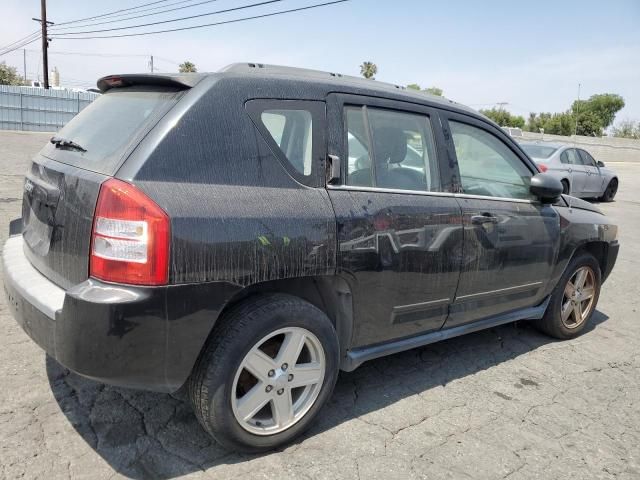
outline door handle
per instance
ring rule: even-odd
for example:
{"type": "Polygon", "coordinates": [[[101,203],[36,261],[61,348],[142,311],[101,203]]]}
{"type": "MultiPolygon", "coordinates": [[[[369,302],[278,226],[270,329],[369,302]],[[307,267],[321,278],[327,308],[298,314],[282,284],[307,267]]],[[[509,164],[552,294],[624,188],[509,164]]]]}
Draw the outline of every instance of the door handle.
{"type": "Polygon", "coordinates": [[[489,224],[487,223],[497,224],[498,222],[498,218],[488,213],[483,213],[485,214],[471,216],[471,220],[472,224],[476,225],[489,224]]]}

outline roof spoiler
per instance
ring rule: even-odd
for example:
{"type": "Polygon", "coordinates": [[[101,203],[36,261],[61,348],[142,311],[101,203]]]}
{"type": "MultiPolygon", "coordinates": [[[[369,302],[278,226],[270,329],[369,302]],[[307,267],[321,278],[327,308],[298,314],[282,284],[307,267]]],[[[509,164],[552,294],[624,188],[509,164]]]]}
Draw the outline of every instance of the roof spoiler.
{"type": "Polygon", "coordinates": [[[124,74],[120,75],[111,75],[100,78],[97,82],[98,89],[103,93],[113,88],[127,87],[137,85],[142,85],[166,87],[181,89],[188,89],[194,86],[201,81],[204,75],[200,74],[169,74],[165,75],[157,74],[124,74]]]}

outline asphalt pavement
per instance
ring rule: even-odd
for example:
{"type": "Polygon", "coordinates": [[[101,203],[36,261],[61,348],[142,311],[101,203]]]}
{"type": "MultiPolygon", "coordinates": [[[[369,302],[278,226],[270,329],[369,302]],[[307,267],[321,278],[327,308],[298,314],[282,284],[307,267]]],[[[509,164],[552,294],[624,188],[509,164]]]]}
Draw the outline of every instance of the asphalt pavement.
{"type": "MultiPolygon", "coordinates": [[[[640,479],[640,274],[640,164],[610,164],[621,175],[620,190],[614,203],[599,205],[620,227],[621,250],[617,265],[603,289],[590,329],[576,340],[559,342],[540,334],[526,322],[499,327],[370,362],[351,373],[341,373],[334,396],[315,425],[301,440],[283,450],[256,456],[225,451],[213,442],[198,424],[188,404],[167,395],[104,386],[71,373],[46,356],[16,324],[0,294],[0,478],[86,479],[135,478],[172,478],[375,479],[465,479],[640,479]]],[[[46,134],[0,132],[0,245],[7,237],[9,220],[20,216],[23,179],[29,160],[49,138],[46,134]]]]}

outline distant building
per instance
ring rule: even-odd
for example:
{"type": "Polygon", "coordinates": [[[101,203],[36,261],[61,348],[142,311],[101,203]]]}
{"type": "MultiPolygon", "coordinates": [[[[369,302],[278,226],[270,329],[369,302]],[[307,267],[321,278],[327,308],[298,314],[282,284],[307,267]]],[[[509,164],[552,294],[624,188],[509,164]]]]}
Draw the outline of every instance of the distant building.
{"type": "Polygon", "coordinates": [[[50,73],[50,86],[55,87],[59,87],[60,85],[60,75],[58,70],[55,66],[52,71],[50,73]]]}

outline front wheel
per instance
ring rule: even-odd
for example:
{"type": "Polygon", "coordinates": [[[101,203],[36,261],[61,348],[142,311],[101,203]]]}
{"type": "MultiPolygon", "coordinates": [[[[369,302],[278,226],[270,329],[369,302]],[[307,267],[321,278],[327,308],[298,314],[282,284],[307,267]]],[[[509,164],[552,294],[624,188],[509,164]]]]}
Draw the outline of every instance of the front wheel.
{"type": "Polygon", "coordinates": [[[198,363],[190,380],[189,387],[191,402],[197,417],[206,430],[221,444],[228,449],[250,452],[264,451],[286,444],[305,430],[331,394],[337,378],[339,358],[339,350],[336,332],[327,316],[313,305],[295,297],[280,294],[254,297],[231,309],[221,320],[198,363]]]}
{"type": "Polygon", "coordinates": [[[550,302],[543,318],[535,322],[538,328],[549,335],[559,339],[568,339],[576,337],[584,330],[591,318],[596,308],[600,292],[601,282],[601,275],[599,264],[593,255],[586,253],[582,253],[573,258],[552,294],[550,302]]]}

